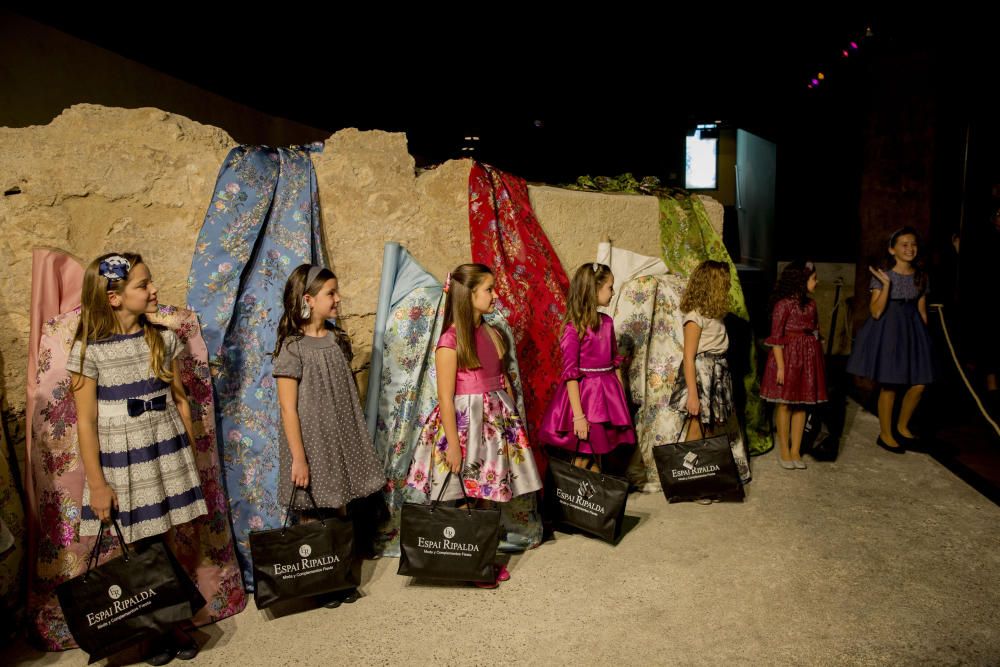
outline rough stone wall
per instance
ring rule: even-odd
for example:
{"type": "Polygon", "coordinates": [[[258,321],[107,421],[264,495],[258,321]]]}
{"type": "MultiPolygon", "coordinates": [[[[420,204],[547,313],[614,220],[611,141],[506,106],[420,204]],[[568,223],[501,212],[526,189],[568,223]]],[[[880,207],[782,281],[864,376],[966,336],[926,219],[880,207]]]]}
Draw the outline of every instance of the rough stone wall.
{"type": "MultiPolygon", "coordinates": [[[[16,415],[24,410],[29,320],[31,249],[38,246],[55,246],[87,260],[105,251],[133,249],[142,253],[152,268],[164,303],[183,305],[192,253],[222,160],[235,142],[225,131],[155,109],[122,109],[83,104],[69,108],[47,125],[0,131],[0,297],[0,361],[7,404],[16,415]]],[[[471,251],[467,216],[469,160],[456,160],[417,174],[404,134],[346,129],[331,136],[323,152],[313,156],[319,184],[325,245],[342,284],[344,324],[354,340],[359,385],[365,388],[384,242],[397,241],[407,247],[424,267],[442,280],[449,269],[468,260],[471,251]]],[[[594,258],[597,243],[609,237],[620,247],[652,255],[659,255],[658,206],[653,197],[586,193],[532,185],[530,195],[537,214],[567,272],[594,258]]],[[[710,199],[705,202],[715,225],[721,230],[722,206],[710,199]]]]}
{"type": "Polygon", "coordinates": [[[211,196],[218,169],[233,141],[224,131],[152,108],[131,110],[77,104],[46,125],[15,129],[0,128],[0,312],[0,352],[7,405],[15,412],[24,410],[29,322],[31,255],[33,247],[48,246],[66,250],[86,260],[111,249],[134,249],[142,253],[151,266],[164,303],[182,303],[192,249],[211,196]]]}

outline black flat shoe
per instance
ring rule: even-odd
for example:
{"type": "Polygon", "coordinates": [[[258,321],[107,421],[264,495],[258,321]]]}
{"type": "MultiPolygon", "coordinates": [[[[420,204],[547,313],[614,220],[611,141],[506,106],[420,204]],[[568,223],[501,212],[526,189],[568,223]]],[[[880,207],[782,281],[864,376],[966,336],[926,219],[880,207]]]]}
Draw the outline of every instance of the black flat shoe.
{"type": "Polygon", "coordinates": [[[173,660],[175,654],[173,644],[161,638],[150,645],[148,654],[143,657],[146,664],[155,667],[160,667],[169,663],[173,660]]]}
{"type": "Polygon", "coordinates": [[[356,602],[360,597],[357,589],[352,589],[342,593],[341,601],[346,604],[352,604],[356,602]]]}
{"type": "Polygon", "coordinates": [[[186,636],[184,640],[179,640],[175,639],[177,651],[176,653],[176,657],[181,660],[191,660],[198,655],[200,649],[197,643],[193,638],[186,636]]]}
{"type": "Polygon", "coordinates": [[[901,445],[894,447],[889,445],[879,436],[877,439],[876,444],[880,447],[890,452],[897,454],[902,454],[906,451],[905,447],[901,445]]]}
{"type": "Polygon", "coordinates": [[[341,598],[335,594],[331,594],[328,596],[324,596],[325,600],[322,602],[322,606],[329,609],[333,609],[337,608],[341,606],[342,602],[341,598]]]}

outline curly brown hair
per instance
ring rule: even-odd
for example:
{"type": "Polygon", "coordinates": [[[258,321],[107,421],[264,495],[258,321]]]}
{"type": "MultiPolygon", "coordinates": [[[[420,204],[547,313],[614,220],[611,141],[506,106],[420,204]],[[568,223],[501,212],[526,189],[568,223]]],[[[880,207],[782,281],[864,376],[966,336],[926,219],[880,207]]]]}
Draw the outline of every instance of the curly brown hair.
{"type": "Polygon", "coordinates": [[[697,311],[701,316],[712,319],[720,319],[729,311],[730,269],[728,263],[712,260],[706,260],[698,265],[690,277],[680,304],[681,313],[697,311]]]}
{"type": "Polygon", "coordinates": [[[816,273],[815,265],[811,262],[800,260],[795,260],[786,265],[780,275],[770,298],[769,308],[772,312],[776,304],[783,299],[794,299],[798,304],[800,308],[805,306],[810,299],[808,291],[807,284],[811,276],[816,273]]]}

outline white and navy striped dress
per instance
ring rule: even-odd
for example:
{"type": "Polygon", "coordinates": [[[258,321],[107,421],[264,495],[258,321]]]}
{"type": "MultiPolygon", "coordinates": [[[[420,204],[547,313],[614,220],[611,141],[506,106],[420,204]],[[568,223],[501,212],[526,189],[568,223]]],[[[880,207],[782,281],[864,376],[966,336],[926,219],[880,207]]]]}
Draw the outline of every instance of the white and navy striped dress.
{"type": "MultiPolygon", "coordinates": [[[[185,523],[207,512],[201,488],[199,475],[181,418],[173,401],[169,384],[154,376],[150,366],[150,353],[142,331],[134,334],[116,335],[88,344],[82,369],[80,361],[80,342],[75,342],[67,362],[67,370],[96,380],[98,408],[97,424],[101,464],[106,481],[116,492],[119,507],[118,518],[127,543],[164,533],[173,526],[185,523]],[[128,399],[147,401],[164,396],[167,404],[164,410],[148,410],[134,417],[128,415],[128,399]]],[[[97,535],[101,527],[90,505],[89,486],[84,486],[80,536],[97,535]]],[[[181,351],[181,343],[172,331],[160,330],[165,346],[165,365],[169,365],[181,351]]]]}

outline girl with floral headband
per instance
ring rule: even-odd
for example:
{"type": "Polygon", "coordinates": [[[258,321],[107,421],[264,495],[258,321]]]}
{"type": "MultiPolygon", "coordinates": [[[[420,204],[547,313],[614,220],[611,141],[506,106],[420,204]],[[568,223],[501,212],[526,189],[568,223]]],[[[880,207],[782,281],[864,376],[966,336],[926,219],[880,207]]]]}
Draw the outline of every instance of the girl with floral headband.
{"type": "MultiPolygon", "coordinates": [[[[85,269],[80,320],[67,363],[77,412],[79,448],[86,476],[79,536],[99,536],[105,522],[117,521],[125,541],[141,552],[169,530],[207,513],[199,475],[190,443],[194,442],[191,412],[176,359],[183,349],[175,333],[152,323],[147,316],[157,311],[158,301],[150,270],[139,254],[116,253],[99,256],[85,269]]],[[[149,665],[162,665],[177,657],[191,660],[198,652],[197,644],[177,625],[173,632],[149,644],[146,659],[149,665]]]]}

